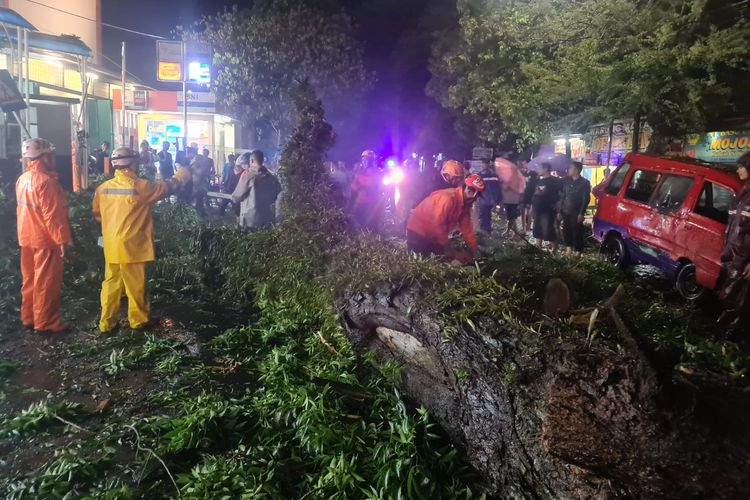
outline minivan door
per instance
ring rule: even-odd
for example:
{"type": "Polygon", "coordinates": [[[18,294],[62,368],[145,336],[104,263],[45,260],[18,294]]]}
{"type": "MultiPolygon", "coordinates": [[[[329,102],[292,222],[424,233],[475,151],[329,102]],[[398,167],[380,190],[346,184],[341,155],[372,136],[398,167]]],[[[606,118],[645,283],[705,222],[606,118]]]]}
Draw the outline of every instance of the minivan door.
{"type": "Polygon", "coordinates": [[[644,238],[656,251],[655,257],[659,266],[670,274],[677,270],[675,251],[677,239],[685,222],[685,214],[682,210],[683,204],[690,194],[695,184],[693,177],[672,174],[668,174],[663,176],[649,203],[651,211],[643,220],[643,232],[647,234],[644,238]]]}
{"type": "Polygon", "coordinates": [[[640,168],[636,168],[629,180],[620,202],[617,207],[618,217],[622,222],[623,227],[627,228],[630,244],[630,249],[635,260],[642,260],[650,263],[657,264],[656,260],[657,254],[655,250],[657,243],[655,237],[657,233],[653,210],[649,204],[662,176],[659,172],[640,168]]]}
{"type": "Polygon", "coordinates": [[[724,235],[731,205],[735,195],[732,189],[715,182],[701,179],[700,186],[700,193],[696,200],[686,208],[685,223],[677,238],[677,246],[684,256],[696,265],[696,282],[706,288],[713,289],[719,276],[720,266],[720,257],[724,243],[724,235]]]}

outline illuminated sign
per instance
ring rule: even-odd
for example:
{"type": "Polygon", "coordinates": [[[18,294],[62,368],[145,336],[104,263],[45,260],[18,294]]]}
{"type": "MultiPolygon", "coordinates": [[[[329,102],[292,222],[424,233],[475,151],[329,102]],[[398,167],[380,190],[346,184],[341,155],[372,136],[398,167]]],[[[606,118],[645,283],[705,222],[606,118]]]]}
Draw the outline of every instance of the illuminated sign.
{"type": "Polygon", "coordinates": [[[186,58],[188,69],[187,81],[191,83],[204,84],[209,84],[211,81],[212,48],[210,44],[193,41],[188,41],[186,44],[186,58]]]}
{"type": "Polygon", "coordinates": [[[206,63],[196,62],[189,62],[188,67],[188,81],[197,83],[206,84],[210,83],[211,79],[210,70],[210,64],[206,63]]]}
{"type": "Polygon", "coordinates": [[[157,81],[179,82],[185,79],[188,83],[205,84],[210,84],[211,78],[212,48],[210,44],[196,41],[179,41],[157,40],[157,81]]]}
{"type": "Polygon", "coordinates": [[[178,41],[157,40],[157,79],[160,81],[181,81],[183,77],[182,72],[182,57],[183,53],[182,42],[178,41]]]}
{"type": "Polygon", "coordinates": [[[158,75],[157,77],[159,81],[181,81],[182,78],[181,65],[180,63],[165,62],[159,61],[158,66],[158,75]]]}
{"type": "Polygon", "coordinates": [[[705,134],[692,134],[687,136],[684,148],[684,152],[687,156],[710,162],[723,163],[734,163],[746,152],[750,151],[750,130],[732,131],[712,132],[705,134]]]}

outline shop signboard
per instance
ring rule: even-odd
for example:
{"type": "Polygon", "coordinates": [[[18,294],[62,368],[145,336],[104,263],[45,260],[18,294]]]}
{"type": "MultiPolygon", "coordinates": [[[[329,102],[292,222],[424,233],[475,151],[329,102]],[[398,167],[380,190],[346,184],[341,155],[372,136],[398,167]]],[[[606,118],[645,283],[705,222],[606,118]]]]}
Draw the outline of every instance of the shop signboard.
{"type": "Polygon", "coordinates": [[[704,134],[696,134],[688,135],[686,139],[683,152],[686,156],[709,162],[718,163],[735,163],[746,152],[750,151],[750,130],[743,130],[741,131],[731,131],[711,132],[704,134]]]}
{"type": "MultiPolygon", "coordinates": [[[[609,137],[610,124],[602,124],[591,127],[586,135],[586,143],[590,145],[584,155],[584,164],[594,166],[618,166],[626,154],[632,151],[634,127],[633,121],[622,120],[612,123],[612,141],[610,149],[609,137]]],[[[639,150],[645,151],[649,143],[653,131],[648,124],[642,122],[640,131],[639,150]]]]}
{"type": "Polygon", "coordinates": [[[485,147],[474,147],[472,151],[472,158],[475,160],[492,160],[494,151],[493,148],[485,147]]]}
{"type": "Polygon", "coordinates": [[[125,90],[125,105],[126,109],[131,110],[147,110],[147,92],[144,90],[125,90]]]}
{"type": "MultiPolygon", "coordinates": [[[[216,110],[216,103],[215,94],[210,92],[187,92],[188,112],[197,112],[214,113],[216,110]]],[[[183,111],[183,102],[181,94],[177,96],[177,105],[178,111],[183,111]]]]}
{"type": "Polygon", "coordinates": [[[158,81],[178,82],[182,81],[182,41],[157,40],[157,77],[158,81]]]}
{"type": "Polygon", "coordinates": [[[208,84],[211,82],[211,75],[212,49],[210,44],[201,42],[190,41],[186,43],[187,81],[191,83],[208,84]]]}

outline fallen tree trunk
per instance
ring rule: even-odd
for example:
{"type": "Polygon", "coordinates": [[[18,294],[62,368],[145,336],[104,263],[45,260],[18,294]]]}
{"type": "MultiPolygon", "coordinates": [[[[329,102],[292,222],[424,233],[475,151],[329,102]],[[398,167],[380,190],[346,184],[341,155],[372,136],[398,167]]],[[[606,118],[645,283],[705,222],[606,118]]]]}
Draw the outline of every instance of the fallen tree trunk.
{"type": "Polygon", "coordinates": [[[381,358],[402,363],[404,391],[414,403],[426,407],[485,479],[491,493],[506,498],[750,498],[747,414],[750,398],[739,389],[709,390],[686,383],[660,381],[633,339],[625,339],[620,350],[596,344],[588,348],[580,335],[534,334],[493,318],[476,318],[474,331],[462,331],[444,336],[438,314],[423,291],[415,287],[395,289],[385,286],[374,292],[351,295],[341,304],[347,335],[357,349],[373,351],[381,358]]]}

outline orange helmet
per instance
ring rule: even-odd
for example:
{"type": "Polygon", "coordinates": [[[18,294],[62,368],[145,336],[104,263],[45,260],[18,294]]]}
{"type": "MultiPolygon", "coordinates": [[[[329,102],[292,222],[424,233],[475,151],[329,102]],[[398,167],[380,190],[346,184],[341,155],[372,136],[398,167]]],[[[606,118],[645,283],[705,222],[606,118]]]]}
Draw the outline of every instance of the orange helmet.
{"type": "Polygon", "coordinates": [[[442,177],[446,182],[450,182],[451,179],[458,178],[462,179],[465,177],[465,173],[463,165],[457,161],[453,160],[447,160],[443,165],[440,172],[442,177]]]}
{"type": "Polygon", "coordinates": [[[475,174],[471,174],[465,181],[465,185],[473,188],[480,192],[484,191],[486,186],[484,180],[479,176],[475,174]]]}

